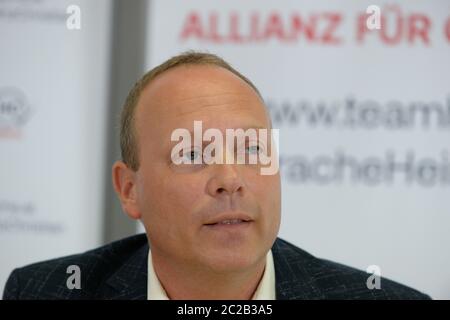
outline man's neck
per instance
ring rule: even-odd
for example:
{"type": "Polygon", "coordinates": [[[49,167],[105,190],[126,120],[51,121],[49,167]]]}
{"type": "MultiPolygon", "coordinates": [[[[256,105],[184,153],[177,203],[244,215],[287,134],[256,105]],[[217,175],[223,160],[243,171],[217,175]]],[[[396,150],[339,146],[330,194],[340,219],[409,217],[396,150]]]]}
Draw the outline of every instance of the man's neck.
{"type": "Polygon", "coordinates": [[[198,265],[192,268],[186,267],[180,267],[181,263],[170,263],[160,258],[158,254],[151,252],[152,256],[153,267],[157,276],[169,299],[178,300],[226,300],[230,299],[235,300],[248,300],[252,298],[259,284],[264,273],[266,260],[265,258],[260,261],[251,268],[239,272],[227,273],[215,273],[200,269],[198,265]]]}

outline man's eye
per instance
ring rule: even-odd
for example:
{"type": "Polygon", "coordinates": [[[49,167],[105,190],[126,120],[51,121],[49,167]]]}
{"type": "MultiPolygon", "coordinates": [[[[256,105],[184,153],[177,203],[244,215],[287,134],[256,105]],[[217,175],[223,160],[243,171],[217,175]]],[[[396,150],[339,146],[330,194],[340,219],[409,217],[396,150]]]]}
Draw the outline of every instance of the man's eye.
{"type": "Polygon", "coordinates": [[[254,145],[250,146],[246,148],[248,150],[246,150],[248,154],[259,154],[260,150],[260,146],[258,145],[254,145]]]}
{"type": "Polygon", "coordinates": [[[183,157],[189,161],[194,161],[200,157],[201,155],[202,154],[198,151],[196,150],[192,150],[188,152],[186,152],[183,157]]]}

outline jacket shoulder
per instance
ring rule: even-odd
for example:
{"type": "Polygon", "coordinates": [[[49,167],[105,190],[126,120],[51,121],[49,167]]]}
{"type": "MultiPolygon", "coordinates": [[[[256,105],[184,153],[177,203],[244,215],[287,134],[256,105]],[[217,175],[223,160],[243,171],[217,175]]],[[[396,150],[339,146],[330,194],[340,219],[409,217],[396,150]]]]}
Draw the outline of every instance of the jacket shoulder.
{"type": "Polygon", "coordinates": [[[369,285],[372,281],[373,275],[365,272],[361,270],[338,263],[324,259],[317,259],[317,271],[316,269],[317,281],[329,299],[347,299],[380,300],[418,300],[431,299],[429,296],[417,290],[384,277],[379,277],[379,286],[369,290],[369,285]]]}
{"type": "Polygon", "coordinates": [[[22,299],[90,299],[95,298],[98,290],[111,275],[115,272],[139,249],[147,245],[147,239],[144,233],[119,240],[95,249],[79,254],[72,255],[35,263],[19,268],[14,269],[8,279],[4,290],[3,299],[7,300],[22,299]],[[81,274],[81,288],[84,290],[70,290],[67,286],[67,281],[73,272],[67,269],[71,266],[78,266],[81,274]]]}
{"type": "Polygon", "coordinates": [[[379,288],[369,289],[367,284],[369,277],[373,275],[361,270],[325,259],[317,258],[292,244],[282,239],[277,239],[274,246],[274,260],[279,259],[282,263],[275,261],[276,267],[282,268],[282,272],[276,272],[282,284],[281,291],[287,293],[283,298],[295,297],[293,298],[303,297],[317,299],[360,299],[367,300],[378,299],[387,300],[400,299],[404,300],[417,299],[430,299],[429,296],[414,289],[383,277],[379,277],[380,283],[379,288]],[[303,292],[298,292],[307,290],[311,293],[309,296],[303,292]],[[303,283],[308,283],[307,288],[303,283]],[[290,275],[288,271],[292,271],[290,275]]]}

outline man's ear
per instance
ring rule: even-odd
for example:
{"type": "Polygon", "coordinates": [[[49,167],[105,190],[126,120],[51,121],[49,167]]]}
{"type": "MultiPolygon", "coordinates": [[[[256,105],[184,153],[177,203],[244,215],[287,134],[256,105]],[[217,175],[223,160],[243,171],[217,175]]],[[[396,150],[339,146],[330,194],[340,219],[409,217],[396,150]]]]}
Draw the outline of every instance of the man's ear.
{"type": "Polygon", "coordinates": [[[141,212],[140,212],[137,199],[136,173],[131,169],[122,161],[116,161],[112,168],[112,179],[114,188],[121,202],[123,211],[131,218],[136,220],[141,218],[141,212]]]}

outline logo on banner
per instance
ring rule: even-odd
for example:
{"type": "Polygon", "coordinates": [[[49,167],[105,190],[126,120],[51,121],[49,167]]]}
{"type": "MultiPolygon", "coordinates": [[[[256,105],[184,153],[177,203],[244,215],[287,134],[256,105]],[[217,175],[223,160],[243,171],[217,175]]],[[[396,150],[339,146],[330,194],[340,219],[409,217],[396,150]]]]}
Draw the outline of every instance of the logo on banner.
{"type": "Polygon", "coordinates": [[[20,89],[13,87],[0,87],[0,138],[19,138],[21,134],[21,130],[28,121],[31,115],[31,108],[25,95],[20,89]]]}

